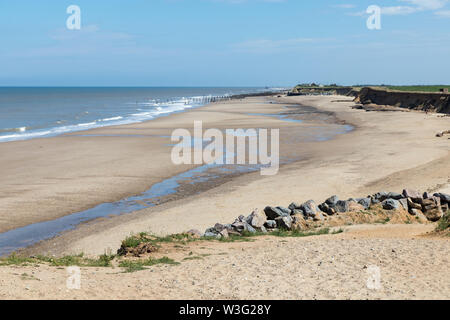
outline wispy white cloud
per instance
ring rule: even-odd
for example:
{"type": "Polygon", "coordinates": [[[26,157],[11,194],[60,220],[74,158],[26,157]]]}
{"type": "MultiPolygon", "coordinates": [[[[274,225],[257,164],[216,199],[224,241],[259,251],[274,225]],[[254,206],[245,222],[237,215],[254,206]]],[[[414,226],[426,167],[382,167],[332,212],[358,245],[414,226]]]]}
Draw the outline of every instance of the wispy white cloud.
{"type": "Polygon", "coordinates": [[[443,8],[446,4],[447,4],[448,0],[401,0],[401,1],[409,3],[412,5],[414,5],[417,9],[422,10],[435,10],[443,8]]]}
{"type": "Polygon", "coordinates": [[[450,18],[450,10],[444,10],[440,11],[436,11],[435,14],[436,15],[440,17],[446,18],[450,18]]]}
{"type": "MultiPolygon", "coordinates": [[[[435,11],[435,14],[437,14],[437,10],[439,10],[445,7],[450,0],[396,0],[398,5],[388,6],[381,7],[382,14],[387,15],[408,15],[420,12],[429,11],[435,11]]],[[[363,11],[353,12],[349,13],[349,15],[358,16],[365,16],[367,12],[363,11]]],[[[438,11],[443,13],[444,17],[446,11],[438,11]]]]}
{"type": "Polygon", "coordinates": [[[331,41],[334,39],[316,38],[290,38],[292,39],[271,40],[267,39],[251,40],[243,42],[232,44],[231,47],[234,51],[242,52],[259,53],[272,53],[286,51],[291,51],[300,49],[311,46],[311,44],[317,44],[331,41]]]}
{"type": "Polygon", "coordinates": [[[387,7],[382,7],[381,9],[381,13],[385,15],[408,15],[414,13],[418,11],[418,8],[413,7],[409,6],[389,6],[387,7]]]}
{"type": "Polygon", "coordinates": [[[352,9],[356,7],[356,5],[352,4],[338,4],[336,5],[332,5],[333,8],[350,9],[352,9]]]}
{"type": "Polygon", "coordinates": [[[69,30],[65,28],[56,30],[50,34],[50,38],[54,40],[59,41],[74,40],[81,39],[85,41],[100,41],[107,40],[105,41],[124,40],[130,40],[136,38],[136,36],[127,33],[121,32],[110,32],[101,30],[97,25],[88,25],[83,27],[79,30],[69,30]]]}
{"type": "Polygon", "coordinates": [[[79,57],[83,56],[87,57],[95,55],[104,55],[108,56],[115,55],[149,55],[162,54],[162,50],[158,50],[148,46],[140,46],[135,43],[138,36],[123,32],[103,31],[96,25],[87,25],[78,30],[69,30],[64,28],[55,30],[47,36],[54,41],[50,45],[31,48],[26,51],[12,52],[6,53],[7,56],[27,58],[44,58],[67,57],[79,57]]]}

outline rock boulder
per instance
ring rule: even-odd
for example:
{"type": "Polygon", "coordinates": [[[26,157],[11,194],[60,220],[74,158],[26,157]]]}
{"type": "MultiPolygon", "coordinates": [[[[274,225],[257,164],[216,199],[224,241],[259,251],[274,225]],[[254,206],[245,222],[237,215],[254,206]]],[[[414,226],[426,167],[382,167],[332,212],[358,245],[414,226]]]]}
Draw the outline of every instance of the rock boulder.
{"type": "Polygon", "coordinates": [[[388,210],[398,210],[401,206],[400,202],[396,200],[392,199],[387,199],[382,202],[383,209],[388,210]]]}

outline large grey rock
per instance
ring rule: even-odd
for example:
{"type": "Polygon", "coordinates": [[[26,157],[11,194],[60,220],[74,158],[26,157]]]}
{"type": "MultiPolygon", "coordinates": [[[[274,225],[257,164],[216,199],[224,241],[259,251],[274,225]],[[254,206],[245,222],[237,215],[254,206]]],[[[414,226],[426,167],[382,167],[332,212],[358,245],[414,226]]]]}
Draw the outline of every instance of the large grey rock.
{"type": "Polygon", "coordinates": [[[383,201],[389,198],[388,193],[384,191],[380,192],[379,192],[375,194],[374,194],[373,198],[374,198],[380,202],[384,202],[383,201]]]}
{"type": "Polygon", "coordinates": [[[289,209],[293,212],[295,210],[299,210],[301,207],[301,205],[295,202],[291,203],[288,207],[288,209],[289,209]]]}
{"type": "Polygon", "coordinates": [[[422,194],[416,190],[410,189],[404,189],[402,193],[405,198],[411,198],[412,201],[417,203],[418,202],[422,200],[423,198],[422,194]]]}
{"type": "Polygon", "coordinates": [[[450,195],[442,193],[436,193],[433,195],[440,198],[442,203],[446,203],[450,204],[450,195]]]}
{"type": "Polygon", "coordinates": [[[310,217],[315,218],[316,216],[319,212],[319,210],[316,204],[313,200],[308,200],[308,201],[302,204],[300,208],[303,212],[306,217],[310,217]]]}
{"type": "Polygon", "coordinates": [[[383,209],[388,210],[395,210],[399,209],[401,205],[399,201],[392,199],[387,199],[382,202],[383,209]]]}
{"type": "Polygon", "coordinates": [[[209,228],[205,230],[205,234],[208,233],[213,233],[217,234],[220,232],[218,231],[213,227],[212,227],[210,228],[209,228]]]}
{"type": "Polygon", "coordinates": [[[246,227],[246,231],[252,233],[256,233],[257,231],[256,229],[251,226],[252,225],[247,224],[246,227]]]}
{"type": "Polygon", "coordinates": [[[253,227],[257,229],[261,229],[261,227],[263,227],[267,220],[265,215],[264,215],[257,213],[253,213],[249,224],[253,227]]]}
{"type": "Polygon", "coordinates": [[[326,200],[325,202],[329,207],[334,208],[337,203],[339,200],[339,199],[337,195],[335,195],[331,197],[326,200]]]}
{"type": "Polygon", "coordinates": [[[233,230],[232,224],[226,224],[224,225],[225,227],[228,231],[233,230]]]}
{"type": "Polygon", "coordinates": [[[209,238],[219,238],[222,237],[218,234],[210,232],[205,232],[204,237],[209,238]]]}
{"type": "Polygon", "coordinates": [[[268,220],[275,220],[276,218],[290,215],[290,211],[289,213],[280,209],[279,207],[271,207],[269,206],[265,208],[264,211],[268,220]]]}
{"type": "Polygon", "coordinates": [[[249,225],[245,222],[236,222],[232,224],[233,229],[238,232],[241,233],[247,230],[249,225]]]}
{"type": "Polygon", "coordinates": [[[292,220],[291,216],[282,216],[284,217],[279,217],[275,219],[275,220],[277,224],[278,228],[287,230],[291,230],[292,228],[293,218],[292,220]]]}
{"type": "Polygon", "coordinates": [[[382,201],[380,201],[373,196],[369,196],[371,200],[371,204],[374,205],[378,204],[382,201]]]}
{"type": "Polygon", "coordinates": [[[389,192],[387,196],[388,199],[400,200],[401,199],[405,197],[402,194],[393,192],[389,192]]]}
{"type": "Polygon", "coordinates": [[[324,212],[327,212],[328,211],[330,207],[329,206],[326,202],[323,203],[318,205],[319,209],[324,212]]]}
{"type": "Polygon", "coordinates": [[[405,198],[400,199],[398,200],[403,208],[403,210],[404,208],[407,212],[409,208],[408,204],[408,200],[405,198]]]}
{"type": "Polygon", "coordinates": [[[281,206],[277,206],[276,208],[281,211],[285,214],[286,214],[290,215],[292,212],[293,211],[289,209],[281,206]]]}
{"type": "Polygon", "coordinates": [[[358,204],[362,205],[366,210],[370,208],[371,204],[371,198],[367,197],[369,198],[365,198],[357,199],[358,204]]]}
{"type": "Polygon", "coordinates": [[[223,225],[218,223],[216,224],[215,224],[214,228],[217,232],[218,233],[219,233],[225,229],[227,228],[223,225]]]}
{"type": "Polygon", "coordinates": [[[432,194],[428,192],[424,192],[423,195],[423,199],[428,199],[434,196],[432,194]]]}
{"type": "Polygon", "coordinates": [[[220,238],[221,236],[219,232],[214,228],[209,228],[205,231],[204,236],[204,237],[213,238],[220,238]]]}
{"type": "Polygon", "coordinates": [[[277,227],[277,222],[274,220],[267,220],[265,224],[265,227],[271,229],[273,229],[277,227]]]}
{"type": "Polygon", "coordinates": [[[340,213],[345,213],[349,211],[349,201],[340,200],[336,203],[335,208],[335,210],[340,213]]]}
{"type": "Polygon", "coordinates": [[[333,215],[337,212],[336,211],[335,209],[330,207],[327,203],[323,203],[319,205],[319,208],[320,210],[328,215],[333,215]]]}

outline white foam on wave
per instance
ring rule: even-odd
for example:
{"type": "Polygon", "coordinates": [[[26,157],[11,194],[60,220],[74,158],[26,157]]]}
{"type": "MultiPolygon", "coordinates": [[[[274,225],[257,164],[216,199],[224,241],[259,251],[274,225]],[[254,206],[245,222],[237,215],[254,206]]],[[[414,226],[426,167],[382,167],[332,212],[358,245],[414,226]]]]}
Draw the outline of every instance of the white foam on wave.
{"type": "Polygon", "coordinates": [[[120,120],[124,118],[121,116],[116,116],[118,117],[114,117],[97,120],[102,122],[111,121],[120,120]]]}
{"type": "MultiPolygon", "coordinates": [[[[66,133],[81,131],[102,127],[135,123],[151,120],[161,116],[204,105],[219,97],[211,95],[205,96],[184,97],[167,101],[153,100],[149,100],[146,102],[135,103],[141,107],[136,111],[143,111],[137,113],[101,119],[90,122],[56,127],[47,129],[29,130],[28,132],[26,127],[16,128],[14,133],[0,135],[0,142],[15,141],[54,136],[60,135],[66,133]]],[[[61,120],[57,122],[60,124],[65,120],[61,120]]],[[[89,113],[87,110],[85,113],[89,113]]]]}

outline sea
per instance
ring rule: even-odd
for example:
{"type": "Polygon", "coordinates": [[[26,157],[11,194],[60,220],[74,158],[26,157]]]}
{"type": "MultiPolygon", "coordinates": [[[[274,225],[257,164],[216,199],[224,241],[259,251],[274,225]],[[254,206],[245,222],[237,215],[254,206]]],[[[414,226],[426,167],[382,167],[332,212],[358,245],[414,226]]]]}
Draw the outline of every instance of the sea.
{"type": "Polygon", "coordinates": [[[255,93],[267,91],[276,91],[277,88],[241,87],[206,87],[202,88],[172,87],[130,87],[124,88],[112,87],[0,87],[0,142],[14,141],[54,136],[66,133],[101,127],[141,122],[204,105],[210,102],[228,98],[234,95],[255,93]]]}

